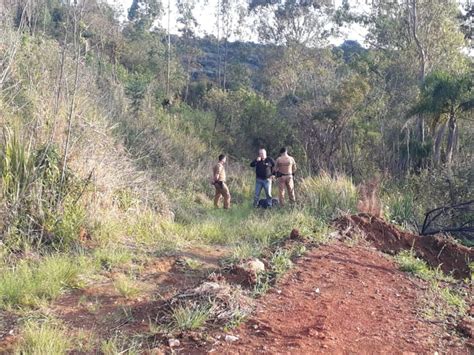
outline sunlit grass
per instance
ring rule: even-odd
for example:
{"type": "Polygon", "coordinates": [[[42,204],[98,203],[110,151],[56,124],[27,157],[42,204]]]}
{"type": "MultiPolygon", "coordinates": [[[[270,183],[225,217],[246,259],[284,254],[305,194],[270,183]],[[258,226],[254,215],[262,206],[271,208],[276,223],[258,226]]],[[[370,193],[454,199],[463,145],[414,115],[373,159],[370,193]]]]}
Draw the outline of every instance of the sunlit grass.
{"type": "Polygon", "coordinates": [[[29,321],[21,328],[21,339],[15,353],[17,354],[52,355],[63,355],[71,348],[71,339],[67,334],[63,327],[55,324],[41,323],[34,321],[29,321]]]}
{"type": "Polygon", "coordinates": [[[83,273],[87,272],[87,266],[77,258],[75,259],[68,257],[59,255],[44,258],[43,260],[36,262],[29,262],[25,261],[21,262],[13,268],[5,270],[0,276],[0,306],[5,307],[35,306],[42,302],[55,299],[67,289],[81,286],[79,276],[83,273]]]}

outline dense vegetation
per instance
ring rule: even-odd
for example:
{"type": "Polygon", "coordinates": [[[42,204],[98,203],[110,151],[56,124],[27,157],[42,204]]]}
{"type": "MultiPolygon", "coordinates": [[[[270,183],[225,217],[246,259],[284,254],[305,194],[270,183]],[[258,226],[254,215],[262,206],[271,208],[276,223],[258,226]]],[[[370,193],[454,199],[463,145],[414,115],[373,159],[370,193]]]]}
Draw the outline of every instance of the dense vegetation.
{"type": "MultiPolygon", "coordinates": [[[[141,265],[149,258],[175,252],[191,245],[228,245],[232,259],[255,255],[296,226],[305,233],[321,239],[328,220],[343,212],[355,212],[358,198],[356,185],[371,180],[379,181],[384,217],[406,228],[417,229],[427,210],[474,199],[473,61],[467,53],[469,37],[459,5],[455,0],[418,0],[405,3],[378,1],[367,14],[354,13],[347,2],[336,10],[326,1],[221,1],[218,13],[220,26],[219,35],[198,38],[194,11],[199,1],[178,1],[180,36],[169,36],[158,24],[165,7],[159,0],[133,0],[126,22],[119,22],[120,14],[105,1],[0,0],[0,307],[5,310],[34,309],[59,296],[66,288],[79,287],[93,274],[125,264],[141,265]],[[280,147],[287,146],[299,165],[297,189],[299,207],[261,216],[250,208],[253,183],[248,163],[262,145],[274,156],[280,147]],[[235,206],[229,213],[211,210],[210,166],[221,151],[230,155],[229,183],[235,206]],[[329,40],[342,25],[363,24],[368,30],[364,46],[350,40],[336,47],[329,40]],[[255,16],[259,43],[229,42],[241,30],[240,16],[255,16]]],[[[25,333],[56,331],[63,325],[52,325],[50,330],[26,321],[25,333]]],[[[455,216],[465,221],[473,215],[455,216]]],[[[61,349],[74,345],[58,344],[61,349]]]]}

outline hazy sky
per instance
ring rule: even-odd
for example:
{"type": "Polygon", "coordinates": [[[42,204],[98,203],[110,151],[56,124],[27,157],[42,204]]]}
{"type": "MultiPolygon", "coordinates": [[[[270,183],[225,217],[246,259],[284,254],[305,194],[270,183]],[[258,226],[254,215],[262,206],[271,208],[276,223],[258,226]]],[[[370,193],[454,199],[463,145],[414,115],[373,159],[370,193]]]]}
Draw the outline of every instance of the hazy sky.
{"type": "MultiPolygon", "coordinates": [[[[196,9],[195,14],[200,26],[199,32],[201,35],[208,34],[216,34],[216,16],[217,0],[207,0],[207,5],[201,5],[196,9]]],[[[364,29],[359,26],[355,26],[346,29],[342,29],[341,37],[336,39],[331,40],[332,43],[339,44],[345,39],[349,39],[361,41],[365,32],[364,29]]],[[[177,15],[177,10],[174,5],[175,1],[171,0],[171,33],[177,33],[176,21],[177,15]]],[[[110,3],[121,6],[125,14],[133,0],[106,0],[110,3]]],[[[237,39],[246,40],[251,40],[256,41],[257,37],[256,33],[247,32],[237,39]]],[[[363,8],[363,6],[368,0],[350,0],[351,5],[357,8],[363,8]]],[[[167,10],[165,7],[165,15],[162,20],[162,24],[166,29],[167,23],[167,10]]],[[[339,5],[343,0],[335,0],[335,6],[339,5]]],[[[166,7],[167,1],[165,0],[163,2],[166,7]]]]}

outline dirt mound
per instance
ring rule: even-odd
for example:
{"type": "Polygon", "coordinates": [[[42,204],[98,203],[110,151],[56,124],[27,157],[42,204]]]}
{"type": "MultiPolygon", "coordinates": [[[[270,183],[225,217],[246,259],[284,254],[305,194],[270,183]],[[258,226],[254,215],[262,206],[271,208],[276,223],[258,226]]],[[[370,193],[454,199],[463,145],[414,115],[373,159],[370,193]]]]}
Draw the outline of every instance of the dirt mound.
{"type": "Polygon", "coordinates": [[[468,263],[474,261],[474,249],[463,246],[457,243],[452,239],[441,236],[421,236],[407,232],[403,232],[393,225],[380,218],[367,214],[359,214],[341,217],[334,221],[334,225],[338,228],[342,235],[351,238],[361,234],[374,244],[376,248],[384,252],[392,254],[397,253],[403,250],[409,250],[413,248],[417,256],[423,259],[433,267],[439,267],[446,273],[451,274],[457,278],[470,278],[471,274],[468,263]]]}

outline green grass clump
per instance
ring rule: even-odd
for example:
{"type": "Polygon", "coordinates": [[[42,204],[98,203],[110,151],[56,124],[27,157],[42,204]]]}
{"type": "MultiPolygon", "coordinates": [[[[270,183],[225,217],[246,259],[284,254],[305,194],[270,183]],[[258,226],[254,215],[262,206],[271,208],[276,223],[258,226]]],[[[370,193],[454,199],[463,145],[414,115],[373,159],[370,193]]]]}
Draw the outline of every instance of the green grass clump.
{"type": "Polygon", "coordinates": [[[432,320],[439,320],[445,319],[450,316],[461,317],[466,313],[468,307],[463,294],[449,285],[455,282],[452,277],[444,275],[440,269],[432,269],[422,260],[416,257],[412,251],[402,251],[394,258],[399,265],[400,270],[410,273],[417,277],[421,278],[429,283],[429,288],[424,297],[422,307],[422,316],[427,319],[432,320]]]}
{"type": "Polygon", "coordinates": [[[99,267],[108,270],[112,270],[113,268],[128,264],[132,261],[132,255],[130,251],[124,247],[117,245],[108,245],[108,246],[94,250],[94,257],[99,267]]]}
{"type": "Polygon", "coordinates": [[[63,256],[52,256],[44,258],[41,262],[28,262],[24,261],[20,263],[13,268],[5,270],[0,276],[0,306],[4,308],[9,307],[35,306],[44,301],[52,300],[56,298],[66,289],[80,286],[79,275],[84,271],[83,266],[78,260],[63,256]]]}
{"type": "Polygon", "coordinates": [[[393,223],[401,226],[405,228],[411,228],[414,224],[417,219],[417,215],[420,215],[421,213],[415,202],[413,194],[409,191],[403,191],[405,192],[386,193],[382,198],[384,206],[384,212],[386,219],[393,223]]]}
{"type": "Polygon", "coordinates": [[[301,203],[310,208],[311,212],[319,218],[323,220],[329,220],[334,218],[343,213],[350,213],[355,212],[358,199],[358,195],[356,187],[349,178],[342,175],[332,177],[328,174],[322,174],[318,176],[305,178],[300,184],[300,195],[303,196],[301,203]]]}
{"type": "Polygon", "coordinates": [[[205,325],[210,316],[210,309],[209,305],[195,305],[191,306],[178,306],[172,310],[172,327],[176,329],[183,330],[193,330],[198,329],[205,325]]]}
{"type": "Polygon", "coordinates": [[[394,257],[399,266],[400,270],[410,273],[426,281],[441,281],[454,282],[453,278],[444,274],[439,268],[433,269],[424,261],[416,257],[416,256],[412,250],[402,251],[394,257]]]}
{"type": "Polygon", "coordinates": [[[102,341],[100,345],[100,350],[102,354],[107,355],[115,355],[119,354],[136,355],[144,353],[141,348],[141,344],[134,339],[121,333],[118,333],[111,338],[106,340],[102,341]]]}
{"type": "Polygon", "coordinates": [[[140,289],[139,289],[134,281],[129,278],[125,276],[121,276],[115,280],[114,285],[115,289],[120,293],[120,295],[128,299],[134,298],[135,297],[140,293],[140,289]]]}
{"type": "Polygon", "coordinates": [[[277,279],[285,273],[291,268],[293,264],[291,260],[291,256],[292,254],[290,250],[277,249],[272,256],[270,263],[271,263],[272,271],[277,279]]]}
{"type": "Polygon", "coordinates": [[[59,325],[44,323],[40,323],[33,321],[29,321],[22,327],[21,336],[21,340],[18,347],[15,352],[17,354],[51,355],[63,355],[70,349],[71,345],[70,338],[66,333],[65,329],[59,325]]]}
{"type": "Polygon", "coordinates": [[[399,265],[400,270],[406,272],[410,273],[424,280],[430,280],[436,278],[435,272],[431,269],[429,267],[424,261],[416,257],[412,250],[408,251],[403,251],[396,255],[395,258],[396,261],[399,265]]]}

